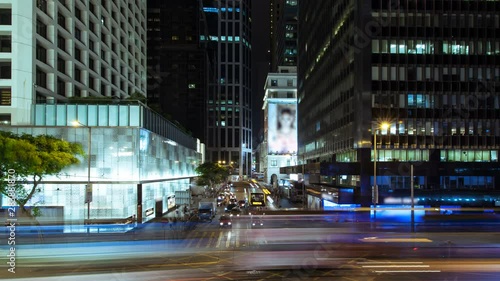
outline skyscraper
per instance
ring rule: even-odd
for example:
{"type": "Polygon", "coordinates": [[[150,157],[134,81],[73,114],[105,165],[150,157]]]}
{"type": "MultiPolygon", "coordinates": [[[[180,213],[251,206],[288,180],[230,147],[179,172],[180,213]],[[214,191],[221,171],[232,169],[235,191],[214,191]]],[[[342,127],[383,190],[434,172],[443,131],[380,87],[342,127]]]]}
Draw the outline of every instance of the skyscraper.
{"type": "Polygon", "coordinates": [[[271,56],[271,72],[277,72],[279,66],[297,66],[297,24],[298,12],[297,8],[298,2],[297,0],[270,0],[271,24],[271,30],[270,34],[271,38],[270,42],[271,42],[270,50],[271,56]]]}
{"type": "Polygon", "coordinates": [[[209,36],[200,39],[209,41],[209,44],[214,45],[217,52],[217,62],[215,66],[216,79],[210,86],[208,98],[208,116],[206,124],[208,130],[207,147],[207,157],[209,161],[230,164],[239,171],[239,175],[250,175],[252,146],[252,131],[251,116],[252,112],[251,71],[251,0],[237,0],[215,1],[204,0],[203,7],[208,25],[209,36]]]}
{"type": "Polygon", "coordinates": [[[0,92],[1,96],[0,117],[1,124],[24,125],[32,123],[31,110],[34,103],[66,103],[69,98],[104,97],[123,99],[135,93],[144,95],[146,91],[146,5],[144,1],[117,1],[101,0],[97,1],[81,0],[55,1],[41,0],[0,0],[0,25],[3,31],[0,36],[0,92]]]}
{"type": "Polygon", "coordinates": [[[310,176],[317,181],[343,188],[352,188],[357,202],[364,204],[387,202],[388,195],[408,197],[412,187],[419,196],[418,204],[447,204],[451,199],[462,204],[490,205],[500,198],[490,196],[500,189],[498,153],[500,145],[500,47],[498,37],[500,2],[496,1],[299,1],[299,57],[298,61],[299,155],[312,163],[317,163],[321,174],[310,176]],[[410,167],[414,168],[414,179],[410,178],[410,167]]]}
{"type": "Polygon", "coordinates": [[[200,40],[201,35],[206,38],[206,24],[202,7],[202,1],[198,0],[174,1],[148,0],[148,105],[152,107],[173,121],[179,123],[185,128],[192,132],[193,136],[204,142],[206,135],[206,103],[209,79],[212,78],[211,74],[213,59],[210,55],[214,52],[208,50],[207,40],[200,40]]]}

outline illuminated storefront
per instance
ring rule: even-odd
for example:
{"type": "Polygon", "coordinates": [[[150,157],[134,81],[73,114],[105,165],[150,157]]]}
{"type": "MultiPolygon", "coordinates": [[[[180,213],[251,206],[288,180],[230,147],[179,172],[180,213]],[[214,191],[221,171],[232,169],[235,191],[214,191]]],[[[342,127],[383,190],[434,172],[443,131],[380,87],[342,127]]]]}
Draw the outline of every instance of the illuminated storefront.
{"type": "MultiPolygon", "coordinates": [[[[163,213],[175,206],[175,191],[188,189],[191,178],[196,177],[195,168],[200,164],[201,154],[200,145],[196,140],[192,140],[171,124],[162,124],[168,133],[164,134],[160,128],[152,128],[150,124],[144,123],[145,109],[126,106],[122,108],[118,107],[116,112],[121,114],[109,114],[110,106],[96,106],[99,123],[93,123],[92,118],[84,118],[94,107],[89,106],[70,108],[65,104],[48,112],[47,107],[43,108],[44,112],[36,122],[37,126],[20,126],[4,127],[0,129],[18,134],[26,133],[34,135],[47,134],[73,142],[81,143],[85,152],[90,151],[90,173],[88,173],[88,157],[82,158],[80,164],[65,169],[56,177],[45,177],[39,191],[31,201],[42,209],[41,221],[63,221],[68,225],[69,231],[79,231],[86,219],[105,221],[119,221],[129,217],[135,217],[141,223],[154,217],[158,202],[161,202],[163,213]],[[88,146],[89,127],[67,126],[73,119],[91,125],[91,150],[88,146]],[[44,217],[44,208],[58,207],[64,210],[56,217],[44,217]],[[87,205],[85,201],[86,185],[91,182],[90,214],[87,213],[87,205]],[[101,123],[107,120],[112,122],[115,117],[122,122],[122,126],[101,123]],[[138,112],[135,117],[131,112],[138,112]],[[108,112],[107,119],[103,116],[108,112]],[[158,133],[150,131],[155,129],[158,133]]],[[[159,124],[160,119],[154,120],[149,117],[153,124],[159,124]]],[[[2,200],[3,207],[8,200],[2,200]]]]}

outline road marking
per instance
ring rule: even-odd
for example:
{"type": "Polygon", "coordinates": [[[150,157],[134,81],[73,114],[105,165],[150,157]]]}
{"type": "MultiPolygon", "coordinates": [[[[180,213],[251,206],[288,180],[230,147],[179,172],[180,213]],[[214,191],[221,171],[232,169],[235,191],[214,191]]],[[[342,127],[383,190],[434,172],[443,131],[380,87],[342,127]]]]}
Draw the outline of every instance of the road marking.
{"type": "Polygon", "coordinates": [[[214,241],[215,236],[215,232],[211,232],[210,235],[209,241],[207,243],[206,248],[209,248],[211,246],[213,239],[214,241]]]}
{"type": "Polygon", "coordinates": [[[238,247],[239,247],[239,235],[236,235],[236,239],[235,246],[238,247]]]}
{"type": "Polygon", "coordinates": [[[433,241],[427,238],[382,238],[372,237],[368,237],[366,238],[360,239],[360,241],[365,242],[410,242],[421,242],[426,243],[431,242],[433,241]]]}
{"type": "Polygon", "coordinates": [[[373,272],[380,273],[423,273],[421,272],[428,273],[437,273],[442,271],[440,270],[377,270],[373,272]]]}
{"type": "Polygon", "coordinates": [[[338,260],[352,260],[352,258],[322,258],[318,257],[320,258],[316,258],[316,260],[324,261],[333,260],[331,261],[338,260]]]}
{"type": "Polygon", "coordinates": [[[207,233],[205,232],[203,232],[202,235],[202,237],[198,238],[198,242],[196,246],[196,248],[200,248],[201,244],[201,243],[205,237],[207,233]]]}
{"type": "Polygon", "coordinates": [[[386,265],[362,265],[363,268],[425,268],[423,267],[427,268],[431,266],[427,265],[409,265],[411,264],[405,265],[399,265],[390,264],[386,265]]]}
{"type": "Polygon", "coordinates": [[[229,232],[227,236],[226,244],[226,248],[229,248],[231,240],[231,232],[229,232]]]}
{"type": "Polygon", "coordinates": [[[425,269],[431,266],[423,263],[424,262],[400,261],[401,262],[395,261],[366,261],[364,262],[357,262],[356,264],[360,265],[363,268],[370,268],[374,269],[379,268],[389,268],[387,269],[377,270],[373,270],[373,272],[378,273],[432,273],[441,272],[441,270],[425,269]],[[407,269],[389,269],[391,268],[409,268],[407,269]],[[423,269],[416,269],[421,268],[423,269]]]}
{"type": "Polygon", "coordinates": [[[219,232],[219,236],[217,241],[216,248],[219,248],[220,247],[223,236],[223,233],[221,232],[219,232]]]}
{"type": "Polygon", "coordinates": [[[357,262],[357,264],[423,264],[423,262],[409,262],[403,261],[399,262],[385,261],[368,261],[366,262],[357,262]]]}

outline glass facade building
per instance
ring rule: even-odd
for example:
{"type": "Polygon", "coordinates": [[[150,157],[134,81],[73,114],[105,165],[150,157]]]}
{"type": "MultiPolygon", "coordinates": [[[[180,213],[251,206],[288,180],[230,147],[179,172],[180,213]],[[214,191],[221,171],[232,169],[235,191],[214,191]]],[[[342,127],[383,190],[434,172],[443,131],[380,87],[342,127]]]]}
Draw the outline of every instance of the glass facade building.
{"type": "Polygon", "coordinates": [[[271,24],[270,23],[271,30],[270,46],[271,64],[271,72],[277,72],[279,66],[297,66],[297,49],[298,27],[297,28],[298,20],[298,0],[270,0],[271,24]]]}
{"type": "Polygon", "coordinates": [[[207,115],[206,124],[208,136],[206,140],[207,150],[207,157],[208,161],[231,163],[240,176],[251,174],[252,160],[252,115],[251,68],[251,0],[233,0],[215,1],[203,0],[203,9],[208,28],[208,37],[202,35],[202,40],[206,40],[213,50],[216,50],[216,61],[214,65],[215,81],[210,83],[207,104],[207,115]]]}
{"type": "Polygon", "coordinates": [[[200,40],[201,35],[206,35],[206,23],[201,1],[197,0],[170,1],[158,0],[148,0],[148,24],[147,28],[148,52],[148,105],[155,108],[158,112],[170,115],[175,120],[191,131],[193,136],[205,143],[206,133],[206,116],[208,89],[209,81],[214,79],[213,68],[212,64],[216,63],[213,49],[208,49],[209,45],[207,40],[200,40]]]}
{"type": "MultiPolygon", "coordinates": [[[[134,216],[141,222],[151,219],[158,213],[163,213],[175,205],[175,190],[188,190],[191,179],[197,175],[195,169],[200,163],[202,155],[201,146],[196,140],[186,142],[189,138],[172,125],[162,132],[145,123],[144,112],[148,109],[134,105],[119,105],[113,118],[109,113],[114,111],[115,105],[35,105],[36,126],[5,126],[0,129],[18,134],[25,133],[35,135],[48,134],[68,141],[81,143],[86,154],[79,164],[64,169],[59,175],[44,178],[40,186],[40,192],[29,202],[42,208],[42,219],[65,221],[69,231],[82,231],[84,220],[88,217],[90,222],[98,220],[114,220],[118,221],[134,216]],[[92,186],[92,199],[89,215],[85,202],[86,186],[89,182],[92,186]],[[99,123],[93,123],[92,118],[87,118],[77,112],[91,112],[96,109],[90,116],[99,116],[99,123]],[[60,212],[56,214],[47,211],[48,207],[59,208],[60,212]],[[85,126],[74,127],[71,122],[77,120],[85,126]],[[90,159],[90,174],[88,171],[90,159]]],[[[4,198],[2,207],[9,201],[4,198]]]]}
{"type": "Polygon", "coordinates": [[[310,174],[310,181],[354,188],[356,201],[365,205],[373,201],[372,189],[375,171],[381,204],[390,195],[398,193],[410,195],[409,166],[414,165],[415,191],[423,196],[419,204],[447,204],[451,201],[463,204],[490,205],[495,203],[490,195],[499,193],[500,185],[498,154],[500,146],[500,47],[498,37],[500,2],[496,1],[299,1],[299,56],[298,63],[299,155],[322,171],[310,174]],[[378,152],[375,160],[375,146],[378,152]]]}

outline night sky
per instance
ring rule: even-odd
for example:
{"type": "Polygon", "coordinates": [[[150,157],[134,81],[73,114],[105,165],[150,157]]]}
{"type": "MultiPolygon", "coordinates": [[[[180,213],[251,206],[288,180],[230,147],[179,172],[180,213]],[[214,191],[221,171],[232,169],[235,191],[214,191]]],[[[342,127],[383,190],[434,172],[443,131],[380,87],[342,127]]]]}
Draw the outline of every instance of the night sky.
{"type": "Polygon", "coordinates": [[[260,141],[259,137],[261,134],[263,116],[262,105],[262,101],[264,93],[264,85],[269,69],[269,55],[268,53],[270,41],[270,27],[269,0],[252,0],[252,83],[253,97],[252,95],[253,111],[252,117],[253,131],[254,145],[260,141]]]}

